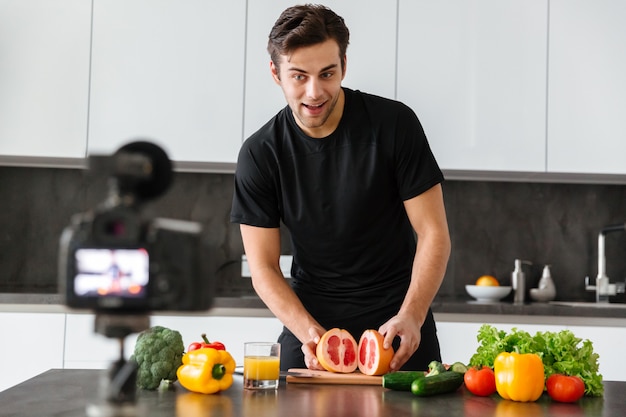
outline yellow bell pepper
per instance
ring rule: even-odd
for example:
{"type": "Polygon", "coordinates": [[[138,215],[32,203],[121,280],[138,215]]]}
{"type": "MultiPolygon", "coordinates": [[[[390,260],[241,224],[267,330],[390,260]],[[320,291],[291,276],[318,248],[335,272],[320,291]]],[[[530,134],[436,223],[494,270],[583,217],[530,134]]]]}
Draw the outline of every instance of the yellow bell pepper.
{"type": "Polygon", "coordinates": [[[494,364],[494,369],[497,391],[502,398],[521,402],[535,401],[541,396],[544,390],[545,383],[544,368],[541,358],[536,354],[523,354],[503,352],[496,357],[494,364]]]}
{"type": "Polygon", "coordinates": [[[224,350],[218,350],[211,348],[202,348],[186,353],[182,359],[182,365],[178,368],[177,373],[178,380],[183,387],[190,391],[205,394],[211,394],[228,389],[233,384],[233,375],[236,364],[230,353],[224,350]]]}

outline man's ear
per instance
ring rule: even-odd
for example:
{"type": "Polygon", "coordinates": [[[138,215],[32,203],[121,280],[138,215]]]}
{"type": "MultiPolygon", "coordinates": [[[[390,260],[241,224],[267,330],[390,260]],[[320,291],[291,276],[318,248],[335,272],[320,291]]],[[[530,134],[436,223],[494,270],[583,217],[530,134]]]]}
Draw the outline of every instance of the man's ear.
{"type": "Polygon", "coordinates": [[[343,59],[342,76],[342,80],[344,79],[347,71],[347,55],[344,55],[343,59]]]}
{"type": "Polygon", "coordinates": [[[276,84],[280,85],[281,83],[279,71],[279,69],[277,68],[272,60],[270,60],[270,68],[271,74],[276,84]]]}

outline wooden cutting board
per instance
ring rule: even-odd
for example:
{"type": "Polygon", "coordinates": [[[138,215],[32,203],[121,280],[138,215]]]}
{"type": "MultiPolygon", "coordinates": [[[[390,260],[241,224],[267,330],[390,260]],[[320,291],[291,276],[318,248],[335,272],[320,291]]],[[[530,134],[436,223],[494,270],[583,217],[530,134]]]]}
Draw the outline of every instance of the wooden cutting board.
{"type": "Polygon", "coordinates": [[[359,372],[347,373],[337,373],[325,371],[312,370],[308,369],[292,368],[294,369],[289,369],[289,372],[300,373],[308,376],[299,376],[289,375],[285,378],[287,383],[323,384],[357,385],[375,385],[382,386],[382,376],[373,376],[365,375],[359,372]]]}

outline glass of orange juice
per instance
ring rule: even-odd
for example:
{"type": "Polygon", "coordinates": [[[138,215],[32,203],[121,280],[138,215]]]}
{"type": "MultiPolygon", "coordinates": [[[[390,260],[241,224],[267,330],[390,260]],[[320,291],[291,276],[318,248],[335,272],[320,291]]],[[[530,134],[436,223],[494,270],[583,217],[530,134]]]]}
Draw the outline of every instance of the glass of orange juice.
{"type": "Polygon", "coordinates": [[[272,342],[249,342],[244,344],[244,388],[249,389],[277,389],[279,384],[280,364],[280,343],[272,342]]]}

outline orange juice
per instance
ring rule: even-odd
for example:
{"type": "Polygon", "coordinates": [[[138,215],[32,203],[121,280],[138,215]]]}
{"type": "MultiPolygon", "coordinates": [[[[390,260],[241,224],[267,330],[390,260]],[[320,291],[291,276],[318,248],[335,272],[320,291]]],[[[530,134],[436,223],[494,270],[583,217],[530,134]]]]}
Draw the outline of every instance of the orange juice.
{"type": "Polygon", "coordinates": [[[244,378],[251,380],[279,380],[280,364],[279,357],[273,356],[246,356],[244,359],[244,378]]]}

